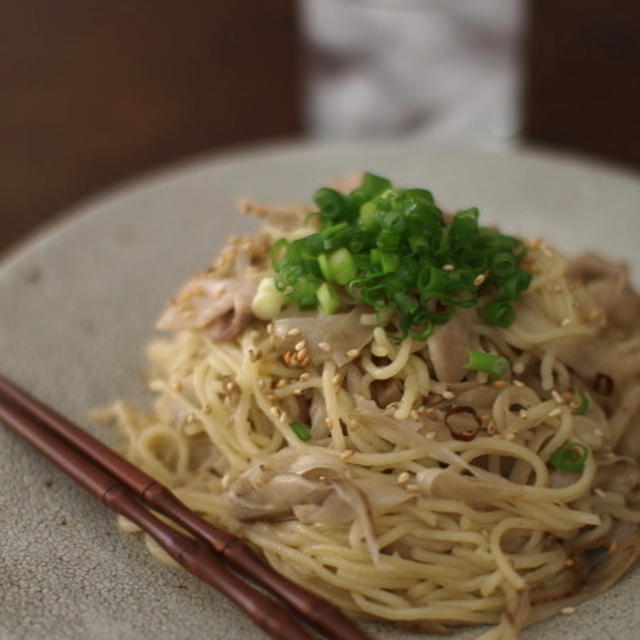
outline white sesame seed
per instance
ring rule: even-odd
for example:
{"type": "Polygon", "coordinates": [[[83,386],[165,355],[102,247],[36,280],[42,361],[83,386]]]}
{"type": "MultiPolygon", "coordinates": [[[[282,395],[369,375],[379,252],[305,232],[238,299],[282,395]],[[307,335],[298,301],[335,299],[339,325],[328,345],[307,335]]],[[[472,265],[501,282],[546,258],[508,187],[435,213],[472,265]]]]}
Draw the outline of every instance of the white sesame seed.
{"type": "Polygon", "coordinates": [[[516,436],[515,433],[511,432],[509,432],[505,434],[504,437],[506,440],[510,441],[514,440],[516,436]]]}
{"type": "Polygon", "coordinates": [[[513,372],[517,374],[520,374],[524,372],[525,368],[524,364],[521,362],[517,362],[513,367],[513,372]]]}
{"type": "Polygon", "coordinates": [[[355,358],[359,355],[359,351],[356,349],[351,349],[346,352],[346,356],[349,358],[355,358]]]}
{"type": "Polygon", "coordinates": [[[528,413],[526,409],[521,409],[518,414],[520,418],[525,419],[528,417],[528,413]]]}
{"type": "Polygon", "coordinates": [[[335,386],[340,386],[342,383],[343,379],[343,375],[338,373],[333,376],[332,380],[332,384],[335,386]]]}
{"type": "Polygon", "coordinates": [[[419,486],[416,484],[407,484],[405,487],[407,491],[413,492],[417,492],[419,490],[419,486]]]}
{"type": "Polygon", "coordinates": [[[442,393],[442,396],[444,399],[451,400],[455,398],[455,394],[449,390],[447,390],[442,393]]]}
{"type": "Polygon", "coordinates": [[[277,407],[273,406],[268,409],[273,417],[278,417],[279,415],[279,410],[277,407]]]}
{"type": "Polygon", "coordinates": [[[351,449],[347,449],[343,451],[340,454],[341,459],[347,459],[353,456],[355,452],[351,449]]]}
{"type": "Polygon", "coordinates": [[[308,381],[310,378],[310,373],[306,372],[302,372],[304,373],[300,374],[299,379],[301,382],[308,381]]]}
{"type": "Polygon", "coordinates": [[[594,491],[594,493],[598,496],[602,498],[606,498],[606,494],[603,490],[599,488],[595,488],[594,491]]]}
{"type": "Polygon", "coordinates": [[[474,279],[474,285],[478,287],[482,285],[485,281],[487,277],[487,272],[480,274],[474,279]]]}
{"type": "Polygon", "coordinates": [[[556,407],[556,408],[552,410],[548,413],[548,417],[552,417],[551,418],[559,416],[562,412],[562,410],[560,407],[556,407]]]}
{"type": "Polygon", "coordinates": [[[299,328],[293,328],[289,329],[286,334],[289,337],[295,337],[300,335],[301,331],[299,328]]]}
{"type": "Polygon", "coordinates": [[[568,327],[571,323],[571,318],[567,317],[565,317],[562,321],[560,326],[564,328],[568,327]]]}
{"type": "Polygon", "coordinates": [[[327,342],[319,342],[317,346],[323,351],[328,352],[331,350],[331,347],[329,343],[327,342]]]}
{"type": "Polygon", "coordinates": [[[305,346],[306,348],[306,340],[303,339],[296,343],[295,348],[294,346],[295,351],[301,351],[305,346]]]}
{"type": "Polygon", "coordinates": [[[403,471],[398,477],[397,481],[399,485],[405,484],[409,481],[411,476],[410,476],[409,472],[405,471],[403,471]]]}
{"type": "Polygon", "coordinates": [[[330,417],[326,417],[324,421],[325,425],[327,428],[331,428],[333,426],[333,422],[331,418],[330,417]]]}
{"type": "Polygon", "coordinates": [[[522,388],[526,385],[520,380],[516,380],[518,379],[512,381],[512,383],[513,385],[519,388],[522,388]]]}
{"type": "Polygon", "coordinates": [[[419,415],[417,411],[417,410],[414,409],[410,411],[410,416],[412,420],[416,421],[419,419],[419,415]]]}
{"type": "Polygon", "coordinates": [[[552,397],[555,401],[555,402],[559,404],[563,404],[564,402],[564,398],[560,395],[558,391],[552,389],[551,393],[552,397]]]}
{"type": "Polygon", "coordinates": [[[604,436],[604,432],[601,429],[597,428],[594,431],[594,435],[598,437],[602,437],[604,436]]]}
{"type": "Polygon", "coordinates": [[[569,607],[565,607],[560,610],[560,613],[564,615],[570,615],[574,614],[576,610],[575,607],[567,606],[569,607]]]}
{"type": "Polygon", "coordinates": [[[446,271],[453,271],[455,268],[453,264],[445,264],[447,265],[443,265],[442,269],[446,271]]]}
{"type": "Polygon", "coordinates": [[[428,440],[434,440],[436,436],[436,433],[433,431],[429,432],[428,432],[425,434],[425,438],[428,440]]]}

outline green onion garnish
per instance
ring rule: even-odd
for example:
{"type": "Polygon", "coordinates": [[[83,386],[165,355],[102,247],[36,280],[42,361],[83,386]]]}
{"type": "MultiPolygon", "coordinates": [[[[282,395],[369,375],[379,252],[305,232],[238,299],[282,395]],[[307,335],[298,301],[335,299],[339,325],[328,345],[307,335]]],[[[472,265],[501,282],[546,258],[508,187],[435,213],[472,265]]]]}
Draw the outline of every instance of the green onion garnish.
{"type": "Polygon", "coordinates": [[[292,241],[278,240],[271,251],[276,287],[302,309],[338,310],[323,283],[332,283],[337,297],[341,292],[379,312],[389,309],[394,311],[401,339],[410,334],[421,339],[427,338],[436,326],[449,320],[458,308],[468,308],[479,305],[482,317],[489,324],[506,328],[516,319],[513,304],[529,286],[532,275],[519,267],[527,249],[522,241],[478,224],[478,210],[474,208],[458,211],[448,225],[429,191],[422,189],[395,189],[387,179],[366,173],[360,186],[346,195],[327,188],[317,189],[313,199],[319,210],[308,218],[318,224],[318,231],[292,241]]]}
{"type": "Polygon", "coordinates": [[[575,410],[575,414],[580,415],[586,415],[589,409],[589,398],[584,391],[580,390],[578,394],[580,398],[580,402],[578,406],[577,406],[575,410]]]}
{"type": "Polygon", "coordinates": [[[344,248],[340,248],[331,254],[328,258],[328,263],[329,271],[333,280],[339,284],[345,285],[355,278],[357,272],[357,268],[352,255],[348,249],[344,248]]]}
{"type": "Polygon", "coordinates": [[[302,423],[298,421],[293,421],[295,422],[291,422],[289,426],[299,439],[304,442],[311,440],[311,434],[308,428],[302,423]]]}
{"type": "Polygon", "coordinates": [[[482,315],[486,322],[491,325],[503,327],[508,327],[515,321],[515,312],[512,305],[508,302],[504,300],[493,300],[486,303],[481,310],[482,315]]]}
{"type": "Polygon", "coordinates": [[[316,294],[320,308],[326,314],[331,314],[336,312],[340,308],[341,304],[340,298],[335,289],[331,284],[324,282],[319,287],[316,294]]]}
{"type": "Polygon", "coordinates": [[[574,442],[570,442],[552,451],[550,458],[551,464],[557,469],[568,472],[575,473],[582,471],[589,454],[587,447],[579,443],[574,442]]]}
{"type": "Polygon", "coordinates": [[[501,376],[507,372],[510,368],[510,362],[504,357],[490,353],[467,350],[469,360],[463,367],[467,369],[481,371],[497,376],[501,376]]]}

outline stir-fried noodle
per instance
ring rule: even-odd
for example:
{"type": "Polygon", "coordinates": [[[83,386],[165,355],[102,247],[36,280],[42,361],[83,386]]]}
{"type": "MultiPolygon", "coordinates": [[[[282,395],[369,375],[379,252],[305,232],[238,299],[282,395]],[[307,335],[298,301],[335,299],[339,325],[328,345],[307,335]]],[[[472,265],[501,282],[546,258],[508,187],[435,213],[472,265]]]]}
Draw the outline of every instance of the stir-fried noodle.
{"type": "Polygon", "coordinates": [[[534,278],[515,304],[515,322],[506,327],[488,325],[475,307],[463,309],[422,339],[410,332],[400,341],[396,316],[344,298],[338,313],[301,312],[291,305],[271,321],[257,319],[250,310],[259,281],[273,274],[268,252],[275,238],[309,234],[301,221],[308,208],[268,208],[245,202],[242,208],[265,217],[266,225],[258,235],[232,239],[212,269],[191,279],[160,321],[160,327],[178,332],[149,346],[150,386],[156,398],[150,414],[118,403],[111,411],[125,435],[127,457],[170,488],[194,511],[251,542],[276,569],[356,616],[365,615],[415,625],[427,631],[442,632],[457,624],[490,624],[485,638],[513,638],[523,626],[571,607],[617,580],[638,555],[638,466],[640,414],[640,299],[630,288],[626,268],[588,254],[569,262],[540,240],[530,241],[522,264],[534,278]],[[465,367],[471,351],[505,357],[509,368],[501,377],[465,367]],[[569,464],[556,461],[564,454],[569,464]]]}

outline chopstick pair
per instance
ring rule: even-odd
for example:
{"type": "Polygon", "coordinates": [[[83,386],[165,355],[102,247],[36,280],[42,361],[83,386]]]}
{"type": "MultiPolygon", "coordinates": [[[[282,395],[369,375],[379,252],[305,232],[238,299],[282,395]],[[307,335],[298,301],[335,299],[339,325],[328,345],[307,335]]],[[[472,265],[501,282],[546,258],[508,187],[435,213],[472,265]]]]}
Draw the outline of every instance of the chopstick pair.
{"type": "Polygon", "coordinates": [[[278,640],[312,640],[312,636],[275,601],[261,594],[226,568],[221,560],[283,600],[307,622],[329,638],[336,640],[369,640],[368,636],[325,600],[303,589],[264,564],[241,539],[205,521],[179,501],[169,490],[58,413],[32,396],[4,377],[0,375],[0,420],[53,462],[75,481],[112,509],[134,522],[150,535],[183,567],[215,588],[231,600],[272,637],[278,640]],[[192,538],[177,531],[153,515],[148,508],[158,511],[197,537],[192,538]]]}

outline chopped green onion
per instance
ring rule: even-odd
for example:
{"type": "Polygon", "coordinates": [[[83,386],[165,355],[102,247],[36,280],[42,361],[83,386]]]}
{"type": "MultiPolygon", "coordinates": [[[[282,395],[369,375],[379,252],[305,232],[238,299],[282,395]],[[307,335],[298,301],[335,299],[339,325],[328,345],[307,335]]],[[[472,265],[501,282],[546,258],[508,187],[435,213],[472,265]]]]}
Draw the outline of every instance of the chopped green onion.
{"type": "Polygon", "coordinates": [[[321,283],[318,279],[310,275],[306,276],[299,277],[293,287],[292,295],[295,296],[301,309],[313,309],[316,305],[316,292],[321,283]]]}
{"type": "Polygon", "coordinates": [[[290,427],[295,434],[301,441],[305,442],[311,440],[311,434],[308,428],[304,424],[299,421],[295,421],[290,423],[290,427]]]}
{"type": "Polygon", "coordinates": [[[364,174],[360,191],[365,198],[369,200],[380,194],[382,192],[392,187],[390,180],[368,172],[364,174]]]}
{"type": "Polygon", "coordinates": [[[357,270],[354,260],[350,252],[345,248],[340,248],[329,256],[328,261],[329,270],[333,280],[341,285],[346,285],[356,276],[357,270]]]}
{"type": "Polygon", "coordinates": [[[503,376],[510,368],[510,362],[504,357],[489,353],[470,350],[466,350],[470,360],[463,367],[467,369],[481,371],[497,376],[503,376]]]}
{"type": "Polygon", "coordinates": [[[319,264],[320,270],[325,281],[329,281],[332,280],[332,276],[327,257],[325,253],[319,255],[317,259],[319,264]]]}
{"type": "Polygon", "coordinates": [[[515,300],[528,288],[532,278],[531,274],[521,269],[516,269],[504,275],[505,277],[499,286],[499,291],[502,298],[506,300],[515,300]]]}
{"type": "Polygon", "coordinates": [[[378,315],[385,310],[394,310],[400,339],[410,334],[425,340],[436,325],[443,324],[460,309],[481,305],[480,312],[486,323],[507,328],[516,319],[512,302],[518,299],[530,284],[532,275],[519,266],[526,252],[526,245],[518,239],[478,224],[478,209],[459,210],[448,223],[427,189],[395,189],[386,178],[366,173],[361,185],[346,195],[329,188],[318,189],[313,197],[318,209],[311,218],[319,229],[307,236],[289,241],[285,239],[277,240],[271,251],[275,288],[301,309],[338,309],[336,302],[344,293],[358,303],[369,305],[378,315]]]}
{"type": "Polygon", "coordinates": [[[376,225],[376,213],[378,208],[376,203],[373,201],[369,201],[362,205],[359,212],[359,221],[362,226],[366,229],[373,229],[376,225]]]}
{"type": "Polygon", "coordinates": [[[380,265],[384,274],[392,272],[396,270],[400,261],[400,256],[396,254],[392,254],[386,253],[378,249],[372,249],[370,253],[371,261],[375,264],[380,265]]]}
{"type": "Polygon", "coordinates": [[[287,246],[290,244],[285,238],[281,238],[275,242],[271,248],[270,253],[270,257],[275,269],[280,265],[285,255],[287,246]]]}
{"type": "Polygon", "coordinates": [[[506,300],[494,300],[485,304],[481,310],[482,315],[486,322],[491,325],[503,327],[507,327],[511,325],[515,319],[515,312],[512,306],[506,300]]]}
{"type": "Polygon", "coordinates": [[[339,310],[341,305],[341,301],[339,296],[335,289],[331,284],[324,282],[319,287],[316,293],[317,299],[321,309],[326,314],[332,314],[339,310]]]}
{"type": "Polygon", "coordinates": [[[329,219],[336,219],[344,212],[346,207],[345,196],[337,191],[329,188],[320,188],[315,193],[313,198],[314,202],[320,209],[322,214],[329,219]]]}
{"type": "Polygon", "coordinates": [[[580,415],[586,415],[589,409],[589,398],[584,391],[580,390],[578,394],[580,398],[580,402],[578,406],[577,406],[575,410],[575,414],[580,415]]]}
{"type": "Polygon", "coordinates": [[[517,261],[516,257],[510,252],[501,252],[493,256],[491,263],[492,272],[497,275],[505,275],[510,273],[516,265],[517,261]]]}
{"type": "Polygon", "coordinates": [[[434,204],[434,198],[432,194],[429,190],[419,188],[403,189],[402,191],[403,195],[412,199],[419,203],[434,204]]]}
{"type": "Polygon", "coordinates": [[[552,465],[557,469],[573,473],[577,473],[583,470],[586,460],[588,459],[589,451],[586,446],[576,442],[570,442],[552,451],[549,459],[552,465]]]}

